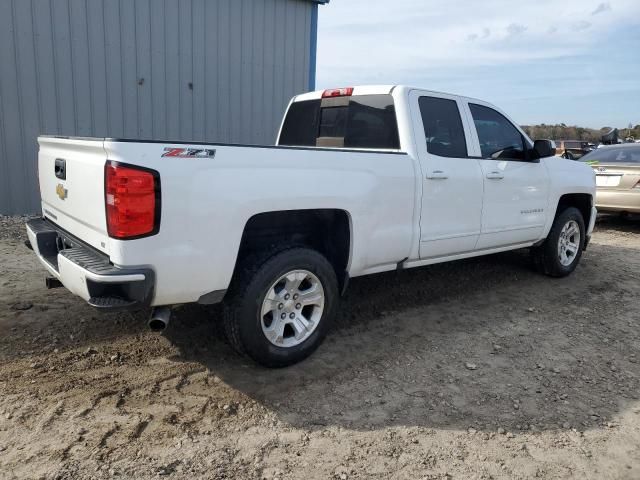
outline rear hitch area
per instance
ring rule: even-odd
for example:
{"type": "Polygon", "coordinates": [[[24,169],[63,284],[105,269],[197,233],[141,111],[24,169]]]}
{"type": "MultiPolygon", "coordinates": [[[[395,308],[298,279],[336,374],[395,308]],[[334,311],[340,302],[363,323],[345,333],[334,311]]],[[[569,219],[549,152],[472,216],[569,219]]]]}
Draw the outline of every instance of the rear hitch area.
{"type": "Polygon", "coordinates": [[[172,313],[170,307],[165,306],[163,307],[157,307],[153,308],[148,324],[151,331],[157,332],[161,332],[165,330],[169,323],[171,318],[172,313]]]}

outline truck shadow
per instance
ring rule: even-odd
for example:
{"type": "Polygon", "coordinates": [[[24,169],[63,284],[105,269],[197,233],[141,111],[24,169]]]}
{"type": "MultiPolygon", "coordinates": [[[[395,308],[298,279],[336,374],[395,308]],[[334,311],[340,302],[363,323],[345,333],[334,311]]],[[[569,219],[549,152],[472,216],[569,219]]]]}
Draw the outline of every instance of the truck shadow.
{"type": "Polygon", "coordinates": [[[279,370],[266,370],[236,355],[211,328],[210,312],[197,306],[180,309],[165,336],[182,352],[178,360],[202,364],[222,381],[275,412],[282,421],[305,428],[333,425],[354,429],[372,429],[397,425],[494,431],[498,428],[515,431],[566,428],[586,429],[608,423],[621,411],[638,399],[640,371],[633,345],[638,341],[637,324],[640,306],[632,301],[640,289],[635,275],[640,259],[629,265],[629,255],[639,256],[636,250],[593,244],[573,277],[551,280],[532,271],[526,252],[514,252],[402,272],[354,279],[340,310],[336,326],[316,353],[299,365],[279,370]]]}

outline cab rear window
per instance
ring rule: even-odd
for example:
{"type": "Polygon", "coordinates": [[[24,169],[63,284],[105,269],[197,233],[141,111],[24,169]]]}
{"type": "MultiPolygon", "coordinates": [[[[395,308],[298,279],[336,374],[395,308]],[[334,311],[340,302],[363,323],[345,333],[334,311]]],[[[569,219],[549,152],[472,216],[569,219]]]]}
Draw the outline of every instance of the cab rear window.
{"type": "Polygon", "coordinates": [[[307,146],[315,146],[316,142],[321,101],[319,99],[292,103],[287,113],[280,136],[279,144],[284,145],[307,146]]]}
{"type": "Polygon", "coordinates": [[[372,149],[400,149],[399,136],[393,99],[391,95],[358,95],[356,96],[309,100],[293,103],[289,109],[283,124],[279,145],[372,149]]]}

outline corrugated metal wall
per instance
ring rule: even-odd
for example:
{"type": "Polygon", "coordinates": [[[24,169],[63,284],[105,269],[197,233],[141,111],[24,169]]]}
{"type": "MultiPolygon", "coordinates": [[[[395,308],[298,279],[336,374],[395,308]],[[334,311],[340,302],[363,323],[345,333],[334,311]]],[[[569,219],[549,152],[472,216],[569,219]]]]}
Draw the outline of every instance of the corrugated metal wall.
{"type": "Polygon", "coordinates": [[[36,212],[40,209],[36,178],[37,134],[49,134],[270,144],[274,142],[281,116],[290,97],[308,89],[313,4],[303,0],[0,0],[0,214],[36,212]]]}

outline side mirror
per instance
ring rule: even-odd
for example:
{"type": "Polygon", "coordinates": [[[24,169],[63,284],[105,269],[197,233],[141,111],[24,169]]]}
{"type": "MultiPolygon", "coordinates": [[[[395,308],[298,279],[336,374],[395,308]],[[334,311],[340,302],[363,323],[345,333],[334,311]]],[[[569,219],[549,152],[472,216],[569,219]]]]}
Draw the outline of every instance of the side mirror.
{"type": "Polygon", "coordinates": [[[554,141],[544,139],[546,140],[535,140],[533,148],[535,158],[541,158],[553,156],[556,154],[556,146],[554,141]]]}

